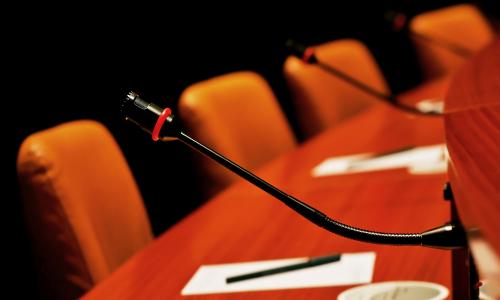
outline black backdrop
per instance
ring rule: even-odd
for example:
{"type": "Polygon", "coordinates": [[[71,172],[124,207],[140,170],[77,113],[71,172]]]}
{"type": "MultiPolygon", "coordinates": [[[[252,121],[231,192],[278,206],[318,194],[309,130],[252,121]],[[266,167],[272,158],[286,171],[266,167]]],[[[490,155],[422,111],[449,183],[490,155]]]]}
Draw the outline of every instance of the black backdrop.
{"type": "MultiPolygon", "coordinates": [[[[89,118],[101,121],[110,129],[122,148],[141,189],[155,233],[159,234],[202,203],[190,159],[191,152],[179,143],[154,144],[149,137],[123,121],[118,112],[120,101],[128,90],[134,90],[145,98],[175,108],[177,95],[189,84],[221,74],[239,70],[253,70],[260,73],[269,81],[290,121],[296,129],[294,114],[282,75],[282,64],[287,54],[284,46],[286,39],[291,37],[308,44],[317,44],[335,39],[350,37],[359,39],[368,45],[381,67],[393,91],[398,92],[418,84],[421,78],[412,48],[405,34],[392,32],[390,27],[384,20],[384,14],[388,9],[401,10],[411,15],[427,10],[452,4],[459,1],[419,1],[415,0],[371,1],[352,0],[318,5],[308,2],[301,6],[273,8],[260,4],[235,4],[230,7],[200,7],[194,3],[174,7],[166,2],[164,8],[152,7],[146,10],[142,7],[65,7],[21,8],[21,17],[13,26],[19,25],[18,30],[10,32],[12,56],[8,59],[13,68],[9,75],[14,81],[9,90],[13,92],[4,104],[13,137],[9,145],[4,165],[8,165],[7,189],[4,214],[8,224],[8,252],[11,288],[22,282],[24,287],[15,291],[19,296],[36,296],[28,239],[24,230],[21,203],[15,177],[15,158],[19,145],[28,134],[70,120],[89,118]]],[[[476,2],[491,17],[498,17],[498,4],[492,0],[476,2]]]]}

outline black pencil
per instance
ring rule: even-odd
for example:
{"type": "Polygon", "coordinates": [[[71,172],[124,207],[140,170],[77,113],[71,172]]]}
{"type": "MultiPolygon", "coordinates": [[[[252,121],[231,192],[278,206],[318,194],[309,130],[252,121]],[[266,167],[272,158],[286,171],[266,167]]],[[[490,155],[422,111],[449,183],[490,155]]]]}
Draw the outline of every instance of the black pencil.
{"type": "Polygon", "coordinates": [[[271,275],[301,269],[312,267],[333,262],[339,261],[342,255],[339,254],[330,255],[315,258],[311,258],[305,262],[274,268],[266,270],[259,271],[246,274],[239,275],[226,278],[226,283],[230,283],[271,275]]]}

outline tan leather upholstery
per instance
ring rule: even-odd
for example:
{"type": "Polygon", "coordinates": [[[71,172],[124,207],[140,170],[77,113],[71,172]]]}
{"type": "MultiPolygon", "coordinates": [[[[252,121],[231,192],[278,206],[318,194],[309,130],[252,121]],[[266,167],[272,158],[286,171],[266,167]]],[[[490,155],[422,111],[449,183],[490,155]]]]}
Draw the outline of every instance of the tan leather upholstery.
{"type": "MultiPolygon", "coordinates": [[[[341,79],[330,74],[316,66],[307,64],[295,57],[291,56],[284,63],[284,74],[291,92],[301,130],[305,137],[310,137],[329,127],[337,124],[366,108],[377,99],[341,79]]],[[[382,74],[370,52],[361,42],[351,39],[344,39],[331,42],[314,47],[317,58],[323,63],[338,69],[383,93],[388,93],[389,89],[382,74]]]]}
{"type": "MultiPolygon", "coordinates": [[[[179,101],[179,113],[187,133],[246,168],[253,169],[267,162],[273,158],[294,148],[296,143],[293,133],[270,87],[260,75],[252,72],[237,72],[217,77],[195,84],[186,89],[182,94],[179,101]]],[[[204,189],[207,196],[211,195],[235,180],[236,176],[222,167],[206,158],[201,159],[204,189]]]]}
{"type": "Polygon", "coordinates": [[[24,202],[26,220],[32,239],[42,287],[45,297],[53,299],[73,299],[81,295],[112,272],[133,254],[152,240],[152,233],[140,193],[126,161],[114,139],[105,127],[94,121],[73,121],[29,136],[23,143],[19,152],[17,164],[19,180],[24,202]]]}
{"type": "MultiPolygon", "coordinates": [[[[472,51],[473,53],[478,51],[491,42],[494,38],[494,34],[492,29],[487,20],[475,6],[468,4],[462,4],[420,14],[414,17],[410,22],[409,26],[411,32],[429,37],[433,39],[457,45],[472,51]]],[[[415,45],[417,53],[426,77],[431,78],[453,72],[467,60],[464,58],[432,42],[414,35],[412,39],[415,45]]]]}

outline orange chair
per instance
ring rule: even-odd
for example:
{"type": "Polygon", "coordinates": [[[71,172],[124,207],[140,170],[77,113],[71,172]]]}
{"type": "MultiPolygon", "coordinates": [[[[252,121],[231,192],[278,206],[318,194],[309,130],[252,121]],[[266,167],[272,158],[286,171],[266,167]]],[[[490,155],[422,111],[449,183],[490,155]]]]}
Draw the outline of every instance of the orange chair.
{"type": "MultiPolygon", "coordinates": [[[[179,114],[189,134],[243,166],[252,170],[281,154],[290,150],[296,146],[296,140],[284,114],[281,109],[270,87],[260,75],[252,72],[236,72],[211,79],[195,84],[187,88],[182,94],[179,101],[179,114]]],[[[217,164],[203,157],[201,162],[205,195],[210,196],[234,181],[237,177],[217,164]]]]}
{"type": "MultiPolygon", "coordinates": [[[[341,79],[330,74],[316,66],[307,64],[295,57],[289,56],[284,64],[284,75],[291,92],[302,134],[306,137],[310,137],[349,118],[368,107],[374,102],[379,100],[355,87],[341,79]]],[[[338,69],[383,93],[388,93],[389,89],[382,74],[370,52],[361,42],[351,39],[344,39],[331,42],[314,47],[316,55],[320,61],[338,69]]]]}
{"type": "Polygon", "coordinates": [[[148,218],[137,186],[125,159],[112,136],[105,127],[94,121],[74,121],[29,136],[21,146],[18,157],[17,166],[20,185],[24,203],[27,226],[33,241],[33,247],[43,296],[52,299],[73,299],[80,296],[103,279],[137,251],[153,240],[148,218]]]}
{"type": "Polygon", "coordinates": [[[454,72],[457,68],[465,62],[467,58],[451,51],[440,44],[448,44],[455,45],[462,49],[466,50],[472,54],[478,51],[494,40],[494,35],[493,31],[487,20],[475,6],[468,4],[462,4],[427,12],[416,16],[409,22],[409,30],[413,33],[412,38],[414,44],[425,75],[428,79],[454,72]]]}

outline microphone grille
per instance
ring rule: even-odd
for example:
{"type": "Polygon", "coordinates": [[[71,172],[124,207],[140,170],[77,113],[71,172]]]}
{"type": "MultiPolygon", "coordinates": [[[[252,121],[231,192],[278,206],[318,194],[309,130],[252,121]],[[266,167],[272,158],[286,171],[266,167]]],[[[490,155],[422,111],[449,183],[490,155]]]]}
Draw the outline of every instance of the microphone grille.
{"type": "Polygon", "coordinates": [[[131,91],[126,95],[126,100],[133,101],[138,97],[138,94],[135,93],[131,91]]]}
{"type": "Polygon", "coordinates": [[[138,107],[143,110],[144,110],[148,107],[149,103],[140,98],[138,94],[131,91],[126,95],[126,101],[133,101],[134,105],[138,107]]]}

